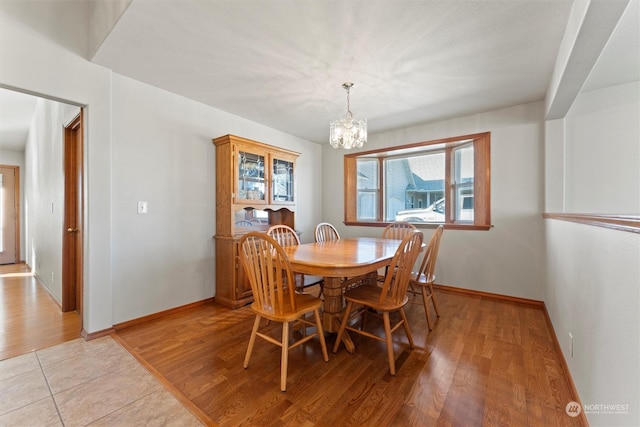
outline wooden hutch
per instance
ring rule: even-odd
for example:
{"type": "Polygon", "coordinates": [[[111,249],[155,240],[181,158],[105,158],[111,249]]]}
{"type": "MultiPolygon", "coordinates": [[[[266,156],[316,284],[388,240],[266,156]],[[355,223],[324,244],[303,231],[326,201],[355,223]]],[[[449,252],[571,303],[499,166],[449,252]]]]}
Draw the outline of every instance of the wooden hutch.
{"type": "Polygon", "coordinates": [[[271,225],[282,224],[295,228],[295,161],[300,154],[259,142],[231,135],[226,135],[213,139],[216,150],[216,232],[215,236],[216,290],[216,302],[228,307],[237,308],[253,301],[250,285],[240,264],[238,253],[238,240],[244,234],[250,231],[266,231],[271,225]]]}

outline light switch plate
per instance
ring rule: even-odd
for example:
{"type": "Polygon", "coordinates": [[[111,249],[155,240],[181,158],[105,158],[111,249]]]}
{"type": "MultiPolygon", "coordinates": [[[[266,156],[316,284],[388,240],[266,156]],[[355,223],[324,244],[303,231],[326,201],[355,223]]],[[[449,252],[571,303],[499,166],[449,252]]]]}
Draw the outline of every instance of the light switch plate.
{"type": "Polygon", "coordinates": [[[138,215],[139,214],[147,214],[148,210],[148,206],[146,201],[138,201],[137,208],[138,215]]]}

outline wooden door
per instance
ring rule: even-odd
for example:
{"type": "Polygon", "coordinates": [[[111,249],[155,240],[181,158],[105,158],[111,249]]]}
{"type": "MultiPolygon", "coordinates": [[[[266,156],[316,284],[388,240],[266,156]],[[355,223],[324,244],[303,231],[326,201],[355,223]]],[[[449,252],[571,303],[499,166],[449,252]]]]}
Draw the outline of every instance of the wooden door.
{"type": "Polygon", "coordinates": [[[13,264],[17,262],[19,255],[19,210],[18,206],[19,194],[18,186],[19,180],[19,168],[16,166],[0,166],[0,236],[0,264],[13,264]]]}
{"type": "Polygon", "coordinates": [[[81,110],[79,115],[65,128],[64,165],[65,186],[64,191],[64,219],[63,242],[62,287],[62,312],[75,310],[82,316],[83,236],[83,125],[82,119],[83,111],[81,110]]]}

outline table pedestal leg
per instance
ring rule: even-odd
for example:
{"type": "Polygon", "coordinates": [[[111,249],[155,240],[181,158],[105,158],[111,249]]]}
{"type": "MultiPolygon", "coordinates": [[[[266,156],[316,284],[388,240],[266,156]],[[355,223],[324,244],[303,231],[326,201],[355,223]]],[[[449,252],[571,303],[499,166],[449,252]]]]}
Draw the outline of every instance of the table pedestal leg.
{"type": "MultiPolygon", "coordinates": [[[[340,327],[343,311],[342,279],[337,277],[325,277],[323,288],[324,299],[323,310],[323,327],[326,332],[337,333],[340,327]]],[[[344,332],[342,339],[348,352],[352,353],[355,351],[355,347],[347,331],[344,332]]]]}

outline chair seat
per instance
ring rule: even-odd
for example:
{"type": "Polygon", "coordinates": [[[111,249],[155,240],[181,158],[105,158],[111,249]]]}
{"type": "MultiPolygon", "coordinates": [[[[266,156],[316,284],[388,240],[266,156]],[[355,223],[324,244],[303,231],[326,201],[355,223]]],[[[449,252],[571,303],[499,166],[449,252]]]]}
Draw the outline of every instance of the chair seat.
{"type": "Polygon", "coordinates": [[[430,275],[428,279],[425,274],[420,274],[416,272],[412,272],[410,277],[410,281],[412,284],[421,285],[428,285],[429,283],[433,283],[435,280],[435,275],[430,275]]]}
{"type": "Polygon", "coordinates": [[[278,322],[289,322],[298,319],[301,315],[320,308],[322,304],[322,300],[309,294],[294,294],[296,309],[294,312],[288,299],[286,297],[283,305],[284,313],[276,313],[272,311],[263,310],[257,308],[257,304],[254,302],[251,306],[252,310],[261,316],[270,320],[278,322]]]}
{"type": "Polygon", "coordinates": [[[381,311],[392,311],[404,306],[408,301],[408,297],[405,295],[400,304],[393,303],[389,298],[384,303],[380,304],[380,297],[382,290],[382,288],[371,286],[360,286],[349,290],[344,295],[345,299],[352,302],[368,306],[381,311]]]}

